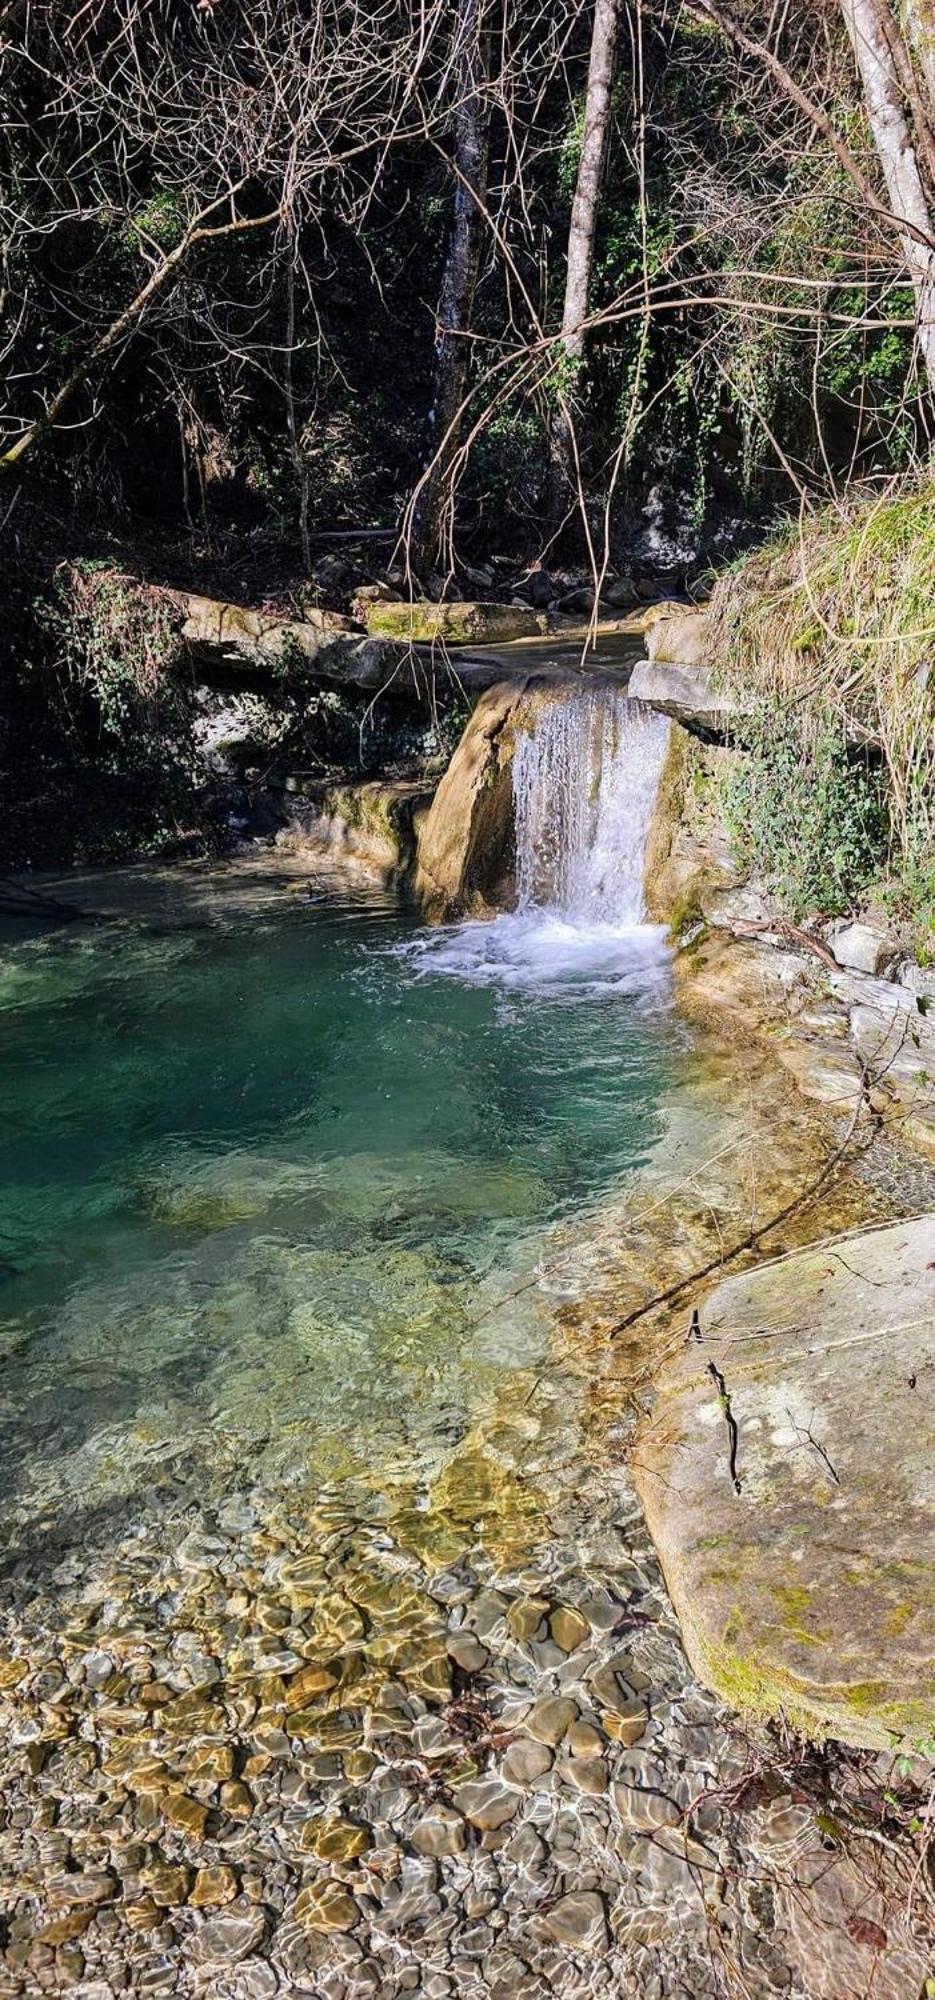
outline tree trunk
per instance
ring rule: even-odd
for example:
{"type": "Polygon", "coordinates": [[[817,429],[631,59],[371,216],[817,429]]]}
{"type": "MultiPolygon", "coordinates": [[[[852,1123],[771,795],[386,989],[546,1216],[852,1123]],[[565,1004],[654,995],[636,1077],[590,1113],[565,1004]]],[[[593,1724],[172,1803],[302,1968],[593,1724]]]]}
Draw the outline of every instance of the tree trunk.
{"type": "Polygon", "coordinates": [[[932,0],[906,0],[903,11],[906,35],[921,78],[921,86],[930,118],[935,119],[935,7],[932,0]]]}
{"type": "Polygon", "coordinates": [[[930,387],[935,393],[935,241],[928,201],[911,135],[891,41],[893,24],[886,0],[841,0],[842,10],[858,63],[868,118],[893,214],[910,225],[899,237],[915,295],[918,345],[930,387]]]}
{"type": "Polygon", "coordinates": [[[427,568],[443,556],[445,507],[450,505],[451,472],[457,452],[470,355],[469,329],[481,252],[489,154],[489,113],[486,98],[488,71],[487,37],[482,20],[484,0],[459,0],[460,13],[453,157],[456,178],[449,235],[437,311],[433,399],[429,417],[430,451],[413,513],[413,555],[418,567],[427,568]]]}
{"type": "Polygon", "coordinates": [[[563,370],[559,406],[551,427],[548,502],[549,525],[555,530],[565,513],[575,484],[572,427],[569,405],[575,377],[580,369],[584,348],[583,325],[587,315],[596,225],[602,182],[616,48],[619,0],[595,0],[595,5],[580,157],[569,232],[566,282],[561,335],[563,370]]]}

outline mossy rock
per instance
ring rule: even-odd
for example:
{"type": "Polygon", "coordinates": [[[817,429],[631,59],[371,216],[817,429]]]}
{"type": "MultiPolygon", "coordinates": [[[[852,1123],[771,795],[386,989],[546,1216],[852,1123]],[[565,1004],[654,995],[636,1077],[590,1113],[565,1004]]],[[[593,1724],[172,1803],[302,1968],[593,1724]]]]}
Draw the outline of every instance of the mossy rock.
{"type": "Polygon", "coordinates": [[[682,1344],[663,1369],[656,1404],[635,1451],[634,1472],[693,1665],[701,1678],[739,1708],[785,1719],[808,1736],[884,1749],[899,1744],[914,1749],[932,1740],[935,1717],[935,1580],[932,1563],[935,1487],[932,1423],[920,1386],[930,1368],[935,1311],[935,1216],[930,1214],[801,1251],[720,1284],[699,1306],[700,1336],[682,1344]]]}
{"type": "Polygon", "coordinates": [[[367,632],[375,637],[415,643],[443,643],[450,646],[470,644],[491,644],[538,636],[545,628],[543,617],[526,606],[472,601],[442,602],[400,600],[391,602],[378,602],[368,605],[366,613],[367,632]]]}

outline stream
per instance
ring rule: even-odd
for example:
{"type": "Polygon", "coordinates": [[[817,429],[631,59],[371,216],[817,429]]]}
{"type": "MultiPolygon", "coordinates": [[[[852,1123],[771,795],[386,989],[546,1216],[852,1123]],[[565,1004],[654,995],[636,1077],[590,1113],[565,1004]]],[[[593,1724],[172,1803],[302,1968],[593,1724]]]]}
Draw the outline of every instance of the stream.
{"type": "MultiPolygon", "coordinates": [[[[810,1810],[782,1783],[745,1794],[752,1754],[745,1732],[693,1678],[625,1466],[627,1382],[599,1391],[594,1311],[633,1188],[678,1185],[686,1160],[724,1139],[725,1108],[672,1005],[666,942],[639,920],[639,857],[665,734],[585,694],[555,711],[516,775],[521,909],[490,922],[428,931],[400,898],[327,869],[297,882],[273,854],[213,868],[141,869],[71,883],[66,892],[103,913],[95,926],[7,923],[0,937],[0,1284],[2,1571],[0,1867],[6,1892],[0,1994],[316,1996],[316,2000],[546,2000],[546,1996],[825,1995],[811,1970],[817,1939],[847,1904],[810,1810]]],[[[898,1945],[873,1994],[900,2000],[913,1964],[898,1945]]]]}

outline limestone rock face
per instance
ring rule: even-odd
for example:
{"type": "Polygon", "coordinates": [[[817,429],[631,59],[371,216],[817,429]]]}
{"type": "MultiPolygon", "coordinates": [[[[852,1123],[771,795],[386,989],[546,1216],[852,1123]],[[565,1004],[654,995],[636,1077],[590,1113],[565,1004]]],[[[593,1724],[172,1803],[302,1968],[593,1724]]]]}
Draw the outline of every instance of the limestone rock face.
{"type": "Polygon", "coordinates": [[[497,684],[481,696],[419,831],[415,892],[429,916],[442,919],[463,910],[480,913],[497,899],[509,899],[513,861],[513,812],[511,767],[517,715],[526,692],[526,682],[497,684]]]}
{"type": "Polygon", "coordinates": [[[184,597],[185,620],[180,634],[189,657],[205,679],[219,674],[224,679],[245,674],[268,676],[273,669],[292,664],[307,667],[313,677],[338,685],[377,690],[386,685],[398,667],[398,660],[389,649],[357,634],[349,620],[331,612],[308,610],[302,620],[285,620],[263,611],[191,594],[184,597]]]}
{"type": "MultiPolygon", "coordinates": [[[[715,691],[704,667],[651,659],[637,662],[631,677],[629,691],[631,695],[687,727],[707,736],[723,736],[731,717],[737,713],[735,704],[723,694],[715,691]]],[[[651,638],[656,626],[647,636],[647,642],[651,638]]]]}
{"type": "Polygon", "coordinates": [[[706,612],[667,602],[654,608],[645,621],[647,655],[652,662],[675,664],[687,669],[704,669],[709,658],[706,612]]]}
{"type": "Polygon", "coordinates": [[[720,746],[704,744],[682,728],[672,728],[647,840],[644,869],[644,894],[648,914],[653,921],[670,923],[678,933],[694,918],[705,916],[711,897],[736,888],[741,875],[718,811],[718,781],[722,768],[737,754],[720,746]]]}
{"type": "Polygon", "coordinates": [[[662,1370],[657,1401],[634,1454],[634,1472],[691,1658],[700,1677],[741,1708],[786,1715],[809,1732],[879,1749],[929,1736],[935,1717],[935,1598],[931,1562],[935,1507],[935,1441],[926,1384],[935,1332],[935,1213],[806,1249],[723,1282],[699,1304],[701,1339],[685,1342],[662,1370]]]}
{"type": "Polygon", "coordinates": [[[372,602],[366,606],[367,632],[376,637],[415,643],[443,642],[448,645],[499,643],[536,636],[545,630],[544,618],[529,606],[476,601],[442,602],[398,600],[372,602]]]}
{"type": "Polygon", "coordinates": [[[832,952],[838,964],[842,967],[874,976],[878,974],[893,955],[893,947],[883,932],[871,925],[855,922],[838,927],[832,939],[832,952]]]}
{"type": "Polygon", "coordinates": [[[308,815],[300,814],[291,828],[279,838],[278,845],[301,855],[307,850],[324,851],[357,863],[384,882],[408,881],[415,858],[418,828],[431,803],[434,787],[430,781],[385,779],[343,784],[314,784],[308,789],[308,815]]]}

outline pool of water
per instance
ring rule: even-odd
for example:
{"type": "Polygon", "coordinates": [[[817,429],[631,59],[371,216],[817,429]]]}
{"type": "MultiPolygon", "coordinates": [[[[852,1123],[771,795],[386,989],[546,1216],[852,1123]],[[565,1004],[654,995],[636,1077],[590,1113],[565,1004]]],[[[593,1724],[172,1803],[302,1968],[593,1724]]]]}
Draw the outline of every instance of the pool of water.
{"type": "Polygon", "coordinates": [[[294,891],[276,873],[232,869],[187,877],[136,871],[105,884],[112,921],[45,926],[8,922],[0,940],[0,1488],[7,1531],[57,1551],[86,1536],[115,1509],[147,1511],[167,1470],[202,1496],[248,1483],[350,1477],[375,1463],[435,1470],[483,1413],[521,1397],[548,1353],[547,1286],[534,1282],[556,1225],[632,1171],[651,1147],[682,1037],[669,1012],[666,958],[654,931],[583,930],[547,913],[428,933],[394,896],[337,879],[294,891]]]}

